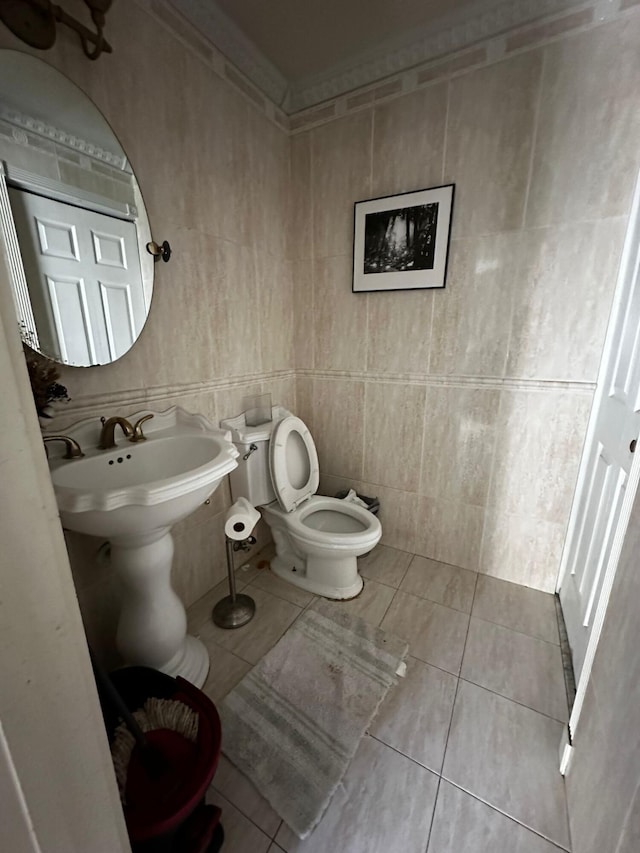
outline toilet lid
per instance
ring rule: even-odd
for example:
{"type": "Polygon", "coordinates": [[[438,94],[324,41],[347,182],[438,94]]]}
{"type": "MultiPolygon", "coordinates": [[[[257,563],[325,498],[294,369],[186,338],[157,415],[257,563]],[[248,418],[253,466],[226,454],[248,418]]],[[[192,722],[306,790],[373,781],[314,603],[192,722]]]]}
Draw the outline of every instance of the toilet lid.
{"type": "Polygon", "coordinates": [[[294,416],[288,416],[278,422],[273,431],[270,444],[270,469],[273,486],[280,506],[287,512],[291,512],[304,501],[316,493],[319,483],[319,468],[317,452],[312,436],[303,421],[294,416]]]}

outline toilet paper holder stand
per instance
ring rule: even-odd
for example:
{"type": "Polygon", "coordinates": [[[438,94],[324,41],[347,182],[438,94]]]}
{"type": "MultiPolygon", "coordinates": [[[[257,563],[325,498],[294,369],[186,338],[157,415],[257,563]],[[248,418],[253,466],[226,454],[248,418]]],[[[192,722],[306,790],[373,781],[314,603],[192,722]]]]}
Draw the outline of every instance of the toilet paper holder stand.
{"type": "Polygon", "coordinates": [[[233,540],[226,536],[226,554],[229,586],[230,594],[217,602],[212,611],[212,618],[214,623],[221,628],[229,629],[238,628],[248,623],[255,615],[255,602],[250,596],[236,593],[235,575],[233,561],[233,553],[240,550],[247,551],[258,541],[251,535],[242,540],[233,540]]]}

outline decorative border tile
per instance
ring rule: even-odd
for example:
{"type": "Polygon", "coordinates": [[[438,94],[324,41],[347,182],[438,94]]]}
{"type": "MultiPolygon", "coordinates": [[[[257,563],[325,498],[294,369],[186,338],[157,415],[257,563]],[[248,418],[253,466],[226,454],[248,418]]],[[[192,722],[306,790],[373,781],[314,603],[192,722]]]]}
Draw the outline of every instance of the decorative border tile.
{"type": "MultiPolygon", "coordinates": [[[[201,382],[135,388],[91,395],[74,396],[70,405],[58,408],[56,414],[75,417],[88,416],[98,413],[102,413],[106,406],[139,406],[143,408],[152,403],[172,400],[193,395],[210,393],[279,380],[296,379],[296,370],[285,370],[231,377],[201,382]]],[[[71,387],[73,383],[65,377],[71,387]]]]}
{"type": "Polygon", "coordinates": [[[532,45],[548,38],[564,34],[569,31],[592,23],[594,15],[594,9],[587,8],[562,18],[521,30],[507,37],[505,47],[507,53],[532,45]]]}
{"type": "Polygon", "coordinates": [[[328,370],[307,368],[295,370],[295,376],[332,380],[342,380],[347,379],[372,383],[381,383],[411,385],[430,387],[458,387],[495,390],[509,390],[546,391],[555,390],[563,392],[569,391],[588,395],[592,395],[596,386],[593,382],[500,377],[441,375],[417,374],[405,373],[401,374],[383,373],[372,371],[350,371],[328,370]]]}
{"type": "Polygon", "coordinates": [[[423,29],[421,36],[396,47],[382,45],[355,56],[341,67],[329,69],[321,74],[292,85],[286,102],[292,112],[338,97],[348,90],[373,83],[439,57],[455,53],[470,46],[545,17],[561,14],[582,4],[577,0],[504,0],[500,3],[477,2],[474,8],[462,11],[442,25],[423,29]]]}
{"type": "MultiPolygon", "coordinates": [[[[633,13],[624,9],[640,5],[640,0],[607,0],[605,13],[601,11],[602,4],[598,2],[583,4],[571,14],[558,14],[557,7],[554,14],[540,14],[535,25],[505,27],[500,34],[477,40],[475,45],[458,50],[444,51],[430,61],[421,63],[396,75],[392,80],[396,87],[395,98],[428,85],[465,73],[473,68],[480,68],[494,63],[517,52],[530,50],[571,34],[591,29],[605,22],[633,13]]],[[[369,86],[358,88],[324,102],[322,106],[301,110],[291,115],[291,130],[292,134],[318,125],[351,112],[369,107],[374,102],[376,89],[369,86]],[[320,112],[333,106],[333,114],[320,112]]]]}
{"type": "MultiPolygon", "coordinates": [[[[318,81],[294,93],[285,94],[281,77],[270,79],[274,68],[260,71],[260,62],[271,64],[254,49],[252,54],[247,44],[243,44],[242,62],[235,60],[234,48],[225,42],[226,56],[182,14],[178,7],[189,6],[188,0],[134,0],[145,10],[281,129],[291,135],[336,119],[347,113],[367,108],[379,100],[398,97],[431,84],[495,62],[518,51],[527,51],[571,34],[591,29],[605,22],[637,13],[640,0],[591,0],[585,4],[575,0],[508,0],[489,9],[480,8],[474,17],[469,17],[394,52],[381,53],[376,59],[339,73],[332,80],[318,81]],[[368,67],[370,75],[367,80],[364,69],[368,67]]],[[[195,8],[202,6],[201,0],[191,0],[195,8]]]]}

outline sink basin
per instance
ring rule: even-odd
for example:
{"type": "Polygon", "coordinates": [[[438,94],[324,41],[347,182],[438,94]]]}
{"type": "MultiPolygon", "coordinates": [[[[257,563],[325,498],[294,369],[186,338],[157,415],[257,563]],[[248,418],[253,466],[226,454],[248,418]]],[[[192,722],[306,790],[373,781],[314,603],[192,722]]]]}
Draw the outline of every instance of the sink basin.
{"type": "MultiPolygon", "coordinates": [[[[49,462],[52,480],[63,526],[69,530],[109,540],[112,566],[121,578],[124,590],[116,637],[118,649],[127,663],[153,667],[173,676],[180,675],[200,687],[206,679],[209,668],[208,651],[199,640],[186,634],[186,610],[171,586],[171,570],[174,548],[170,528],[200,506],[216,489],[224,477],[237,466],[238,452],[230,440],[230,434],[211,425],[207,419],[175,407],[144,423],[145,441],[132,443],[117,429],[115,437],[118,447],[108,450],[97,449],[102,425],[97,418],[82,422],[64,432],[79,443],[85,454],[83,458],[64,460],[62,445],[53,444],[49,462]]],[[[134,424],[146,411],[130,415],[127,419],[134,424]]]]}
{"type": "MultiPolygon", "coordinates": [[[[146,441],[130,443],[120,432],[116,432],[117,447],[110,450],[97,450],[100,426],[96,420],[81,423],[66,432],[82,446],[86,457],[77,460],[50,459],[51,475],[63,526],[74,531],[105,538],[135,536],[148,531],[173,525],[191,513],[213,493],[225,475],[236,467],[238,452],[225,432],[214,427],[204,418],[175,407],[145,423],[146,441]]],[[[128,419],[133,423],[145,413],[137,413],[128,419]]]]}

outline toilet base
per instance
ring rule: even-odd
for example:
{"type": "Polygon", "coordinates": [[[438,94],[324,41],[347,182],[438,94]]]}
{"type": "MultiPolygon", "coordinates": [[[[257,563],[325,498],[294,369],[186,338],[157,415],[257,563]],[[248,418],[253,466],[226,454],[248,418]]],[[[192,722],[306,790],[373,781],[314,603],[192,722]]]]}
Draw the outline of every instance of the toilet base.
{"type": "Polygon", "coordinates": [[[344,587],[333,586],[313,578],[308,577],[306,564],[303,559],[292,554],[278,555],[271,560],[271,569],[275,575],[288,582],[311,593],[333,600],[346,600],[354,598],[360,594],[364,585],[364,581],[357,571],[357,557],[343,557],[344,562],[349,564],[345,566],[344,576],[348,578],[354,578],[353,582],[344,587]]]}

